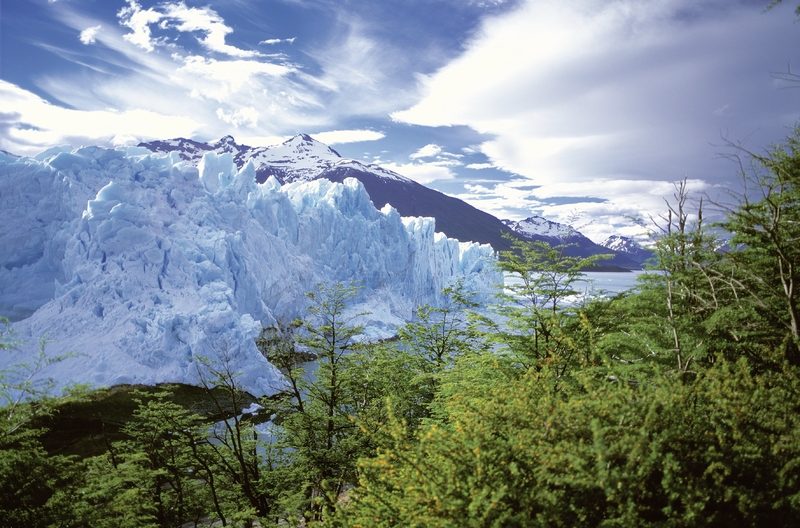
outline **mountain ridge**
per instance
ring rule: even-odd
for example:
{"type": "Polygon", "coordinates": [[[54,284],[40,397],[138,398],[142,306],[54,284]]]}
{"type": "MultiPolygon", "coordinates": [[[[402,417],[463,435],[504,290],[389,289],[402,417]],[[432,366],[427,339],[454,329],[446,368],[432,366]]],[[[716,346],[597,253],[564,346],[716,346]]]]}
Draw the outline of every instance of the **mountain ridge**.
{"type": "MultiPolygon", "coordinates": [[[[552,233],[540,233],[524,229],[517,231],[506,222],[461,200],[425,186],[411,179],[376,165],[342,157],[339,152],[306,134],[298,134],[277,145],[256,147],[237,144],[232,136],[228,135],[213,143],[205,143],[183,138],[138,143],[140,147],[156,152],[178,151],[181,158],[198,164],[204,153],[212,151],[232,153],[235,164],[240,168],[249,162],[253,162],[257,181],[262,182],[271,176],[283,183],[312,180],[322,178],[339,183],[350,177],[361,181],[377,209],[390,204],[403,216],[423,216],[435,218],[437,231],[459,240],[489,244],[497,251],[510,250],[514,238],[566,245],[568,254],[579,256],[608,253],[608,249],[595,243],[571,227],[569,236],[556,236],[552,233]]],[[[599,270],[617,271],[641,267],[637,262],[625,253],[612,250],[613,258],[598,265],[599,270]]],[[[564,225],[541,218],[544,222],[554,225],[564,225]]]]}

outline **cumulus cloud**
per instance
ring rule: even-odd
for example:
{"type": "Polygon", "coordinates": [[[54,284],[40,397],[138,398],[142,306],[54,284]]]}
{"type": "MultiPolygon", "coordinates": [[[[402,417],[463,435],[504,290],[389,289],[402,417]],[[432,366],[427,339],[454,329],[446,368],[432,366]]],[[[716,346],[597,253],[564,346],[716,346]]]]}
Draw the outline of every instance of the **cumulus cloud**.
{"type": "MultiPolygon", "coordinates": [[[[319,99],[316,90],[296,78],[296,66],[281,62],[274,62],[271,57],[243,58],[224,56],[207,57],[187,50],[176,44],[160,48],[155,36],[149,42],[155,42],[153,52],[132,44],[130,27],[104,26],[95,39],[104,46],[92,51],[92,61],[87,61],[87,55],[70,51],[58,55],[82,67],[70,73],[54,72],[42,74],[36,80],[36,87],[57,105],[86,110],[114,109],[120,114],[142,110],[163,116],[174,116],[179,124],[187,118],[196,125],[190,134],[182,127],[165,126],[157,136],[178,135],[191,135],[199,139],[213,139],[229,133],[244,136],[266,140],[280,137],[288,130],[311,130],[330,125],[332,120],[323,112],[324,102],[319,99]],[[181,134],[168,131],[179,129],[181,134]]],[[[97,25],[100,21],[79,12],[68,4],[58,11],[58,20],[77,31],[97,25]]],[[[50,141],[45,134],[30,134],[26,140],[39,143],[28,147],[28,152],[48,146],[50,141]]],[[[95,136],[97,144],[106,142],[106,129],[101,127],[95,136]]],[[[80,138],[75,143],[91,143],[90,139],[80,138]]],[[[152,137],[149,132],[141,138],[152,137]]]]}
{"type": "Polygon", "coordinates": [[[192,85],[191,96],[222,102],[229,100],[232,95],[241,91],[246,85],[256,89],[257,78],[262,76],[273,77],[284,76],[292,70],[288,67],[278,64],[248,60],[218,60],[197,55],[191,55],[183,59],[184,64],[176,70],[175,77],[179,78],[188,85],[192,85]]]}
{"type": "Polygon", "coordinates": [[[188,7],[184,2],[169,4],[164,4],[165,11],[164,15],[168,19],[176,21],[175,29],[182,32],[200,32],[205,35],[197,40],[209,50],[234,57],[245,58],[259,57],[260,53],[256,51],[239,49],[226,43],[226,36],[234,30],[225,24],[223,19],[212,9],[207,7],[202,8],[188,7]]]}
{"type": "MultiPolygon", "coordinates": [[[[601,242],[609,235],[615,233],[639,237],[653,227],[650,220],[665,209],[665,197],[671,196],[675,192],[674,182],[668,181],[596,179],[585,181],[578,185],[571,182],[556,182],[535,186],[531,180],[520,178],[498,183],[484,184],[465,184],[465,192],[456,195],[461,199],[500,218],[520,219],[536,214],[558,222],[571,225],[596,242],[601,242]]],[[[689,179],[686,184],[690,195],[698,197],[712,189],[708,183],[699,179],[689,179]]]]}
{"type": "Polygon", "coordinates": [[[435,181],[455,179],[457,175],[450,169],[464,165],[459,159],[464,156],[460,154],[456,154],[445,151],[443,147],[437,144],[426,144],[408,156],[412,163],[399,166],[400,168],[394,171],[404,174],[420,183],[430,183],[435,181]]]}
{"type": "MultiPolygon", "coordinates": [[[[105,24],[94,40],[101,44],[89,53],[57,48],[44,41],[39,45],[82,68],[44,72],[33,81],[38,92],[66,107],[95,110],[113,108],[121,112],[142,109],[165,115],[190,116],[200,124],[198,139],[211,139],[227,133],[263,140],[278,138],[295,130],[333,132],[330,143],[374,140],[384,136],[377,131],[340,131],[336,127],[354,115],[384,117],[399,104],[411,104],[408,88],[414,83],[406,68],[414,62],[389,39],[384,39],[360,14],[333,4],[323,9],[331,15],[331,27],[303,48],[302,64],[291,63],[286,55],[253,52],[244,44],[231,45],[232,26],[216,10],[193,2],[170,0],[151,2],[126,0],[117,12],[118,25],[105,24]],[[187,41],[194,37],[198,45],[187,41]]],[[[54,17],[77,32],[102,23],[75,2],[67,2],[52,13],[54,17]]],[[[262,45],[293,44],[295,37],[265,40],[262,45]]]]}
{"type": "Polygon", "coordinates": [[[238,58],[250,58],[262,56],[258,51],[240,49],[226,43],[226,37],[234,31],[211,7],[189,7],[183,2],[166,2],[160,5],[159,9],[153,8],[144,9],[137,0],[128,0],[128,5],[117,12],[120,24],[130,29],[130,33],[125,35],[125,39],[147,51],[153,51],[157,45],[167,42],[166,37],[153,38],[151,26],[156,23],[161,30],[173,29],[179,32],[203,34],[196,39],[203,46],[210,51],[238,58]]]}
{"type": "Polygon", "coordinates": [[[95,43],[97,35],[102,26],[98,24],[94,26],[89,27],[81,31],[79,35],[79,40],[85,45],[90,45],[95,43]]]}
{"type": "Polygon", "coordinates": [[[155,43],[152,36],[150,25],[156,23],[162,19],[162,14],[153,9],[142,9],[141,5],[135,0],[128,0],[128,6],[120,9],[117,14],[120,24],[130,29],[130,33],[124,35],[125,40],[151,53],[155,48],[155,43]]]}
{"type": "Polygon", "coordinates": [[[433,157],[438,155],[443,151],[442,147],[436,144],[427,144],[416,151],[409,156],[410,159],[419,159],[433,157]]]}

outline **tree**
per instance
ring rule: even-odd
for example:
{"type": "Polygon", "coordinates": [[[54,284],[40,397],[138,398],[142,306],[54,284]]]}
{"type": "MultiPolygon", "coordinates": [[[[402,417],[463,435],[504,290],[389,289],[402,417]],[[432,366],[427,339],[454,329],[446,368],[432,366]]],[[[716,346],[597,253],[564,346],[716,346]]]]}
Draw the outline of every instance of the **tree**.
{"type": "Polygon", "coordinates": [[[799,389],[797,374],[753,374],[744,359],[734,363],[719,361],[690,383],[675,383],[675,372],[662,372],[637,385],[609,381],[604,369],[588,368],[575,375],[576,383],[553,390],[555,375],[530,369],[523,376],[466,397],[454,393],[447,401],[448,421],[425,423],[411,439],[399,423],[393,429],[393,443],[361,463],[360,483],[336,517],[336,526],[432,526],[436,527],[535,526],[790,526],[800,513],[800,446],[796,441],[800,426],[797,400],[789,396],[799,389]]]}
{"type": "Polygon", "coordinates": [[[304,488],[302,510],[309,519],[320,519],[324,511],[335,510],[338,499],[347,486],[355,481],[355,461],[365,448],[353,418],[362,403],[355,388],[359,385],[354,378],[348,357],[358,346],[358,338],[364,330],[355,320],[363,314],[350,314],[346,309],[358,291],[355,286],[337,283],[330,286],[322,285],[307,295],[310,302],[308,310],[310,317],[303,324],[298,340],[299,345],[318,359],[314,379],[305,378],[298,384],[299,390],[293,391],[294,409],[282,422],[282,444],[292,452],[293,471],[304,488]]]}
{"type": "Polygon", "coordinates": [[[783,348],[785,358],[800,365],[800,128],[787,141],[785,145],[776,147],[765,155],[749,154],[756,163],[755,172],[747,177],[759,195],[754,199],[745,194],[741,205],[732,211],[724,225],[733,235],[732,243],[736,248],[730,254],[736,273],[730,283],[731,287],[745,297],[766,326],[766,332],[774,335],[783,348]]]}
{"type": "Polygon", "coordinates": [[[409,380],[412,385],[416,397],[410,401],[416,403],[416,408],[411,410],[407,395],[404,402],[399,402],[400,396],[392,390],[383,396],[393,398],[405,411],[399,407],[394,409],[395,413],[400,413],[412,428],[423,418],[430,416],[432,403],[438,390],[440,378],[443,372],[451,367],[459,357],[485,349],[486,343],[477,328],[471,323],[469,311],[477,307],[470,292],[465,291],[462,283],[457,283],[443,290],[443,302],[437,306],[426,305],[416,308],[416,319],[407,323],[398,331],[398,341],[394,353],[396,357],[405,357],[405,369],[414,374],[409,380]]]}
{"type": "Polygon", "coordinates": [[[499,266],[501,270],[510,276],[505,292],[500,295],[500,303],[497,310],[501,323],[491,318],[483,318],[483,323],[488,328],[487,338],[503,346],[519,361],[522,368],[541,368],[545,362],[556,362],[560,367],[553,372],[562,377],[576,361],[589,360],[581,346],[565,331],[567,327],[581,322],[580,317],[575,318],[576,310],[567,303],[569,297],[577,295],[576,285],[584,271],[609,256],[574,257],[565,254],[566,246],[552,247],[544,242],[526,242],[515,240],[511,251],[501,252],[499,266]]]}
{"type": "Polygon", "coordinates": [[[233,370],[226,351],[230,347],[219,347],[217,355],[221,360],[217,366],[206,360],[200,376],[203,385],[218,414],[224,418],[212,428],[205,450],[208,454],[205,471],[221,482],[216,487],[219,492],[219,502],[224,504],[216,508],[226,510],[229,520],[250,523],[256,518],[266,521],[271,520],[278,522],[283,514],[280,504],[281,498],[293,489],[292,483],[285,479],[288,462],[284,453],[270,443],[262,442],[253,422],[245,417],[241,412],[247,405],[246,394],[237,382],[238,373],[233,370]]]}
{"type": "MultiPolygon", "coordinates": [[[[41,340],[38,352],[29,363],[15,365],[6,370],[0,371],[0,498],[0,517],[6,527],[27,527],[48,526],[60,520],[69,525],[68,512],[80,471],[79,463],[72,457],[48,454],[41,443],[41,437],[45,431],[45,421],[54,411],[58,404],[79,396],[79,391],[58,398],[52,394],[54,383],[48,379],[37,381],[36,376],[47,366],[62,359],[46,354],[45,342],[41,340]]],[[[0,354],[16,345],[8,320],[0,317],[0,354]]]]}
{"type": "Polygon", "coordinates": [[[201,417],[170,401],[170,394],[164,391],[151,394],[140,392],[135,396],[138,406],[131,420],[122,430],[128,439],[113,443],[109,452],[88,460],[80,501],[75,506],[76,514],[85,524],[93,526],[149,526],[170,527],[215,516],[226,526],[226,517],[222,510],[218,483],[210,466],[211,457],[207,449],[208,430],[201,417]]]}

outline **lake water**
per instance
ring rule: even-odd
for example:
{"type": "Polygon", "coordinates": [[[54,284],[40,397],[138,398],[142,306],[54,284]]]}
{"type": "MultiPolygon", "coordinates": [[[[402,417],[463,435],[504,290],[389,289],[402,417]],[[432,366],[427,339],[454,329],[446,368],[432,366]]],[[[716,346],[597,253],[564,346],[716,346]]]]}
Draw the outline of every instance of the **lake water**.
{"type": "MultiPolygon", "coordinates": [[[[597,297],[609,297],[634,288],[637,284],[637,278],[645,271],[634,271],[630,272],[585,272],[582,278],[577,281],[573,284],[573,289],[580,292],[578,295],[567,298],[561,304],[565,306],[573,306],[580,303],[588,298],[597,297]]],[[[505,279],[506,285],[512,284],[520,280],[510,275],[506,274],[505,279]]]]}
{"type": "Polygon", "coordinates": [[[633,271],[631,272],[588,272],[584,273],[584,278],[580,281],[575,289],[583,289],[588,295],[612,295],[626,291],[635,287],[637,283],[637,279],[644,271],[633,271]]]}

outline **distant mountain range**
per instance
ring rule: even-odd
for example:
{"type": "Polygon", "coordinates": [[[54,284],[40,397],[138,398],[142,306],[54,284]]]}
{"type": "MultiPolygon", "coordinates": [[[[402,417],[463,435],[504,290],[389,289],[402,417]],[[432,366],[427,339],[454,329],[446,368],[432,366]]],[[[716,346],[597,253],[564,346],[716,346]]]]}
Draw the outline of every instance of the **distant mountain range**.
{"type": "Polygon", "coordinates": [[[155,152],[178,152],[181,159],[198,164],[205,152],[230,153],[238,168],[252,162],[258,182],[263,182],[272,176],[282,183],[322,179],[338,182],[350,177],[360,180],[375,206],[379,209],[389,202],[402,216],[425,216],[435,218],[437,230],[452,238],[490,244],[498,251],[510,249],[513,237],[569,246],[565,252],[578,257],[610,252],[614,258],[603,262],[601,269],[639,269],[649,253],[641,247],[635,250],[616,242],[609,245],[598,245],[571,227],[538,217],[533,217],[520,221],[501,220],[460,200],[424,186],[408,178],[374,164],[366,164],[356,160],[343,158],[337,151],[305,134],[299,134],[280,144],[266,147],[253,147],[236,143],[232,136],[226,136],[213,143],[205,143],[183,138],[145,142],[138,145],[155,152]]]}
{"type": "Polygon", "coordinates": [[[655,257],[653,251],[644,247],[632,238],[619,235],[612,235],[605,240],[601,245],[619,254],[625,254],[641,265],[647,263],[655,257]]]}
{"type": "Polygon", "coordinates": [[[565,253],[572,256],[586,257],[598,254],[612,254],[613,258],[599,264],[600,268],[619,266],[630,269],[640,269],[645,262],[652,256],[652,252],[644,248],[631,238],[615,235],[611,236],[601,244],[597,244],[571,226],[548,220],[539,216],[533,216],[520,221],[502,220],[504,224],[513,230],[517,235],[526,240],[537,241],[543,241],[551,245],[562,245],[566,247],[565,253]]]}

